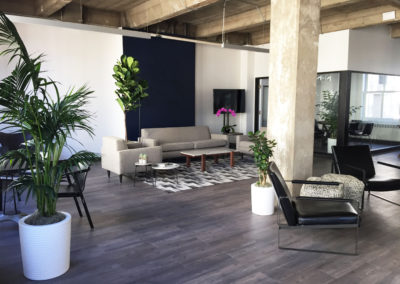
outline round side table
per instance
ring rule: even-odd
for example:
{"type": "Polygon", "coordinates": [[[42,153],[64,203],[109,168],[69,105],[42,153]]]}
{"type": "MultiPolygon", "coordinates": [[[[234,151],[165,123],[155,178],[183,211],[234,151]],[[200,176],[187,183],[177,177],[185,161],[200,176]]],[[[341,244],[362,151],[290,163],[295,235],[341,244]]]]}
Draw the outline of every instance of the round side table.
{"type": "Polygon", "coordinates": [[[157,163],[159,164],[155,164],[152,166],[153,174],[153,184],[154,188],[156,186],[157,178],[157,171],[174,171],[175,179],[175,183],[177,184],[179,183],[178,176],[178,172],[179,164],[175,163],[157,163]]]}

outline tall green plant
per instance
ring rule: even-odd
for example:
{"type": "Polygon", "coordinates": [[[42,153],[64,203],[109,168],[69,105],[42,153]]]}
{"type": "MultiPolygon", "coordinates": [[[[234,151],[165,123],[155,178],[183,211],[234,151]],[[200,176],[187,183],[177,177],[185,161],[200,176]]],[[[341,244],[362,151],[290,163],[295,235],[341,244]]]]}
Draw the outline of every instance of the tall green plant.
{"type": "Polygon", "coordinates": [[[29,54],[13,23],[0,11],[0,45],[3,49],[0,56],[9,56],[11,61],[15,66],[11,74],[0,82],[0,106],[1,128],[23,133],[25,147],[17,150],[10,151],[0,157],[0,164],[23,167],[30,170],[30,174],[21,176],[12,186],[19,190],[27,190],[27,200],[32,194],[35,198],[39,215],[45,217],[55,216],[56,212],[57,194],[61,179],[66,169],[81,163],[89,163],[98,159],[96,154],[85,151],[81,151],[74,154],[68,159],[64,160],[59,159],[63,150],[67,146],[67,139],[72,136],[74,131],[81,130],[93,136],[93,130],[89,123],[92,114],[84,109],[88,102],[89,96],[92,92],[85,86],[75,89],[70,89],[65,95],[61,97],[56,83],[50,79],[42,77],[42,55],[32,58],[29,54]],[[29,135],[33,139],[28,139],[29,135]]]}
{"type": "Polygon", "coordinates": [[[125,125],[125,138],[127,141],[127,137],[126,120],[127,112],[137,109],[140,105],[141,100],[149,96],[145,91],[148,87],[147,81],[139,78],[139,62],[132,57],[124,55],[122,55],[120,59],[114,67],[113,69],[114,73],[112,76],[116,80],[115,84],[118,87],[115,92],[119,98],[116,99],[124,113],[125,125]]]}
{"type": "MultiPolygon", "coordinates": [[[[321,103],[316,105],[320,109],[318,114],[320,118],[325,124],[328,130],[328,134],[329,138],[337,138],[337,131],[339,112],[339,95],[337,91],[326,90],[322,92],[322,99],[321,103]]],[[[351,106],[349,110],[349,116],[355,113],[362,106],[351,106]]]]}
{"type": "Polygon", "coordinates": [[[277,144],[275,140],[265,137],[265,132],[258,131],[254,133],[249,131],[249,139],[255,144],[250,146],[250,150],[254,152],[254,159],[259,171],[259,180],[257,183],[258,186],[264,187],[268,185],[267,180],[267,171],[270,163],[270,159],[273,155],[273,152],[276,145],[277,144]]]}

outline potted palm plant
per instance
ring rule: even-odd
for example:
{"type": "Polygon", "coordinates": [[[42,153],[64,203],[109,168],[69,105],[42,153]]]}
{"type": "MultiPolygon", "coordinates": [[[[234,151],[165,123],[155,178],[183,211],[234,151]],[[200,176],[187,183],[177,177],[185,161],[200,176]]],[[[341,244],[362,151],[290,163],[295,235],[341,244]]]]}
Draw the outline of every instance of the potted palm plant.
{"type": "Polygon", "coordinates": [[[32,58],[29,54],[13,23],[0,11],[0,36],[1,56],[9,56],[11,61],[15,66],[11,74],[0,82],[0,116],[2,120],[1,128],[22,133],[24,138],[24,147],[17,150],[9,151],[0,157],[0,164],[6,163],[14,167],[18,166],[27,170],[10,186],[19,191],[25,191],[27,199],[33,196],[36,202],[37,211],[19,220],[19,229],[24,276],[33,280],[43,280],[56,277],[64,273],[69,269],[70,261],[70,243],[71,215],[66,212],[58,212],[56,207],[58,191],[62,177],[67,169],[82,163],[89,163],[99,158],[94,153],[83,151],[75,153],[68,159],[61,159],[62,150],[67,146],[67,140],[76,130],[85,131],[92,135],[93,131],[89,123],[91,115],[85,108],[91,91],[85,86],[76,89],[71,89],[64,96],[60,95],[56,83],[50,79],[44,78],[41,70],[42,62],[42,55],[32,58]]]}
{"type": "MultiPolygon", "coordinates": [[[[113,68],[114,74],[112,75],[116,82],[115,83],[117,87],[115,92],[117,95],[117,99],[116,99],[124,113],[125,125],[125,138],[128,142],[127,133],[126,122],[127,112],[137,109],[140,105],[141,100],[149,96],[145,91],[148,87],[147,81],[140,79],[138,75],[140,71],[139,66],[139,62],[132,57],[124,55],[122,55],[120,59],[117,63],[113,68]]],[[[140,130],[140,113],[139,115],[139,132],[140,130]]]]}
{"type": "Polygon", "coordinates": [[[259,215],[272,215],[274,212],[275,195],[274,190],[272,186],[268,181],[268,177],[267,170],[270,163],[270,159],[273,155],[273,151],[276,144],[275,140],[269,139],[265,136],[265,132],[258,131],[254,133],[249,131],[249,139],[255,144],[250,146],[250,150],[254,153],[254,159],[259,171],[259,180],[251,185],[251,193],[252,213],[259,215]]]}

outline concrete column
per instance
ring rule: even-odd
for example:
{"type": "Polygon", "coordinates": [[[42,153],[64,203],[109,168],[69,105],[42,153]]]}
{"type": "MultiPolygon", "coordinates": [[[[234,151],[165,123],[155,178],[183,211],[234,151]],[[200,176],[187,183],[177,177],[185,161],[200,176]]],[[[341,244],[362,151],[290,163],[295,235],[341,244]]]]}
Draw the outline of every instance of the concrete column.
{"type": "Polygon", "coordinates": [[[277,140],[277,147],[273,157],[285,179],[306,178],[312,175],[314,130],[314,121],[316,88],[318,45],[320,26],[320,0],[271,0],[270,76],[267,137],[277,140]]]}

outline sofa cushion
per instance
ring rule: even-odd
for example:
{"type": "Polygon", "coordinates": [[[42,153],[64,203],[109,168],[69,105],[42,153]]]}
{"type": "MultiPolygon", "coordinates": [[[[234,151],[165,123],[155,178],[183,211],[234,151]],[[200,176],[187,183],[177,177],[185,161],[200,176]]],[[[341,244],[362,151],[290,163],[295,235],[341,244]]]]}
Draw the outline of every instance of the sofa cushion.
{"type": "Polygon", "coordinates": [[[318,225],[341,224],[356,224],[358,221],[358,214],[350,202],[332,201],[328,199],[324,200],[316,200],[312,198],[309,199],[305,198],[298,198],[295,202],[295,207],[297,212],[298,218],[298,223],[301,225],[318,225]]]}
{"type": "Polygon", "coordinates": [[[193,141],[194,147],[195,149],[208,148],[218,147],[222,147],[226,146],[226,140],[214,139],[209,139],[205,140],[193,141]]]}
{"type": "Polygon", "coordinates": [[[177,151],[182,150],[193,149],[194,146],[192,142],[176,142],[174,143],[166,143],[161,145],[162,151],[177,151]]]}
{"type": "Polygon", "coordinates": [[[238,150],[250,151],[250,146],[253,145],[254,145],[254,143],[250,141],[241,141],[238,146],[240,146],[237,148],[239,148],[238,150]]]}
{"type": "Polygon", "coordinates": [[[210,139],[211,135],[208,126],[193,126],[189,127],[177,127],[155,128],[143,128],[141,131],[141,138],[149,138],[156,139],[160,144],[160,145],[168,143],[179,142],[185,141],[190,142],[200,140],[210,139]]]}

